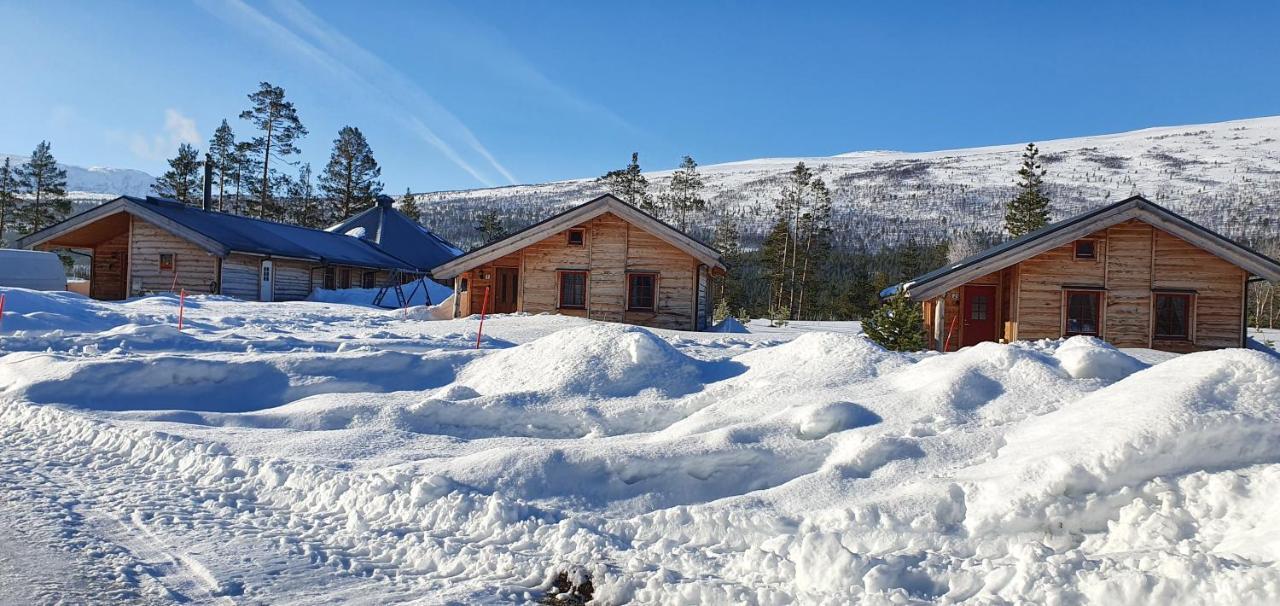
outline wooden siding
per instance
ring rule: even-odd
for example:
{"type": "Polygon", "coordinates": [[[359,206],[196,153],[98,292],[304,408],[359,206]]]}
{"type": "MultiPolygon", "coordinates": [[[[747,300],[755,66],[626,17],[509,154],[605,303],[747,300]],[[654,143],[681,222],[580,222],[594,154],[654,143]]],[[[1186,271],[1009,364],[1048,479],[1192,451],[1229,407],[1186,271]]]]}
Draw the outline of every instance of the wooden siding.
{"type": "Polygon", "coordinates": [[[259,286],[261,257],[233,253],[224,259],[222,264],[221,287],[222,294],[242,299],[253,301],[259,300],[260,290],[259,286]]]}
{"type": "Polygon", "coordinates": [[[468,292],[459,294],[457,311],[460,316],[479,313],[485,288],[493,286],[494,267],[519,267],[518,309],[528,313],[559,313],[601,320],[687,330],[694,329],[698,263],[693,257],[643,229],[611,213],[605,213],[573,228],[586,230],[584,246],[570,246],[567,242],[567,230],[558,232],[489,264],[460,274],[458,278],[468,280],[468,292]],[[630,311],[626,309],[628,272],[652,272],[658,274],[655,311],[630,311]],[[587,309],[559,309],[559,273],[564,270],[587,271],[587,309]]]}
{"type": "Polygon", "coordinates": [[[1245,271],[1230,263],[1173,235],[1156,230],[1154,236],[1153,290],[1194,290],[1193,309],[1192,343],[1169,341],[1154,341],[1154,345],[1160,348],[1180,351],[1197,349],[1241,346],[1242,342],[1245,271]]]}
{"type": "MultiPolygon", "coordinates": [[[[999,275],[1001,309],[998,314],[1005,320],[1005,339],[1054,339],[1063,337],[1063,291],[1072,287],[1103,289],[1102,338],[1119,347],[1151,347],[1175,352],[1225,347],[1239,347],[1243,343],[1242,326],[1246,272],[1239,267],[1176,236],[1138,220],[1128,220],[1085,237],[1095,241],[1095,259],[1074,259],[1074,242],[1054,248],[969,284],[989,284],[992,275],[999,275]],[[1154,340],[1153,293],[1163,290],[1192,294],[1191,337],[1186,340],[1154,340]]],[[[932,317],[925,323],[944,340],[951,322],[961,311],[960,287],[943,295],[941,303],[944,307],[944,326],[933,326],[932,317]]],[[[951,349],[956,349],[960,336],[953,333],[951,349]]],[[[926,310],[938,304],[938,299],[932,299],[926,310]]],[[[932,347],[941,349],[945,343],[935,342],[932,347]]]]}
{"type": "MultiPolygon", "coordinates": [[[[312,289],[311,270],[316,264],[289,260],[273,259],[273,267],[274,277],[273,292],[275,301],[292,301],[306,299],[310,294],[312,289]]],[[[354,286],[359,286],[358,281],[354,286]]]]}
{"type": "Polygon", "coordinates": [[[1064,285],[1083,287],[1101,288],[1105,286],[1109,254],[1108,235],[1106,230],[1089,235],[1095,242],[1095,259],[1074,259],[1074,243],[1063,245],[1021,262],[1017,265],[1016,320],[1015,334],[1017,339],[1033,340],[1059,338],[1062,333],[1062,291],[1064,285]]]}
{"type": "Polygon", "coordinates": [[[192,293],[212,293],[217,279],[218,258],[191,242],[140,218],[134,217],[131,223],[130,248],[130,274],[129,285],[131,293],[138,294],[149,292],[168,292],[175,289],[175,276],[177,289],[184,289],[192,293]],[[174,254],[174,271],[160,269],[160,254],[174,254]]]}

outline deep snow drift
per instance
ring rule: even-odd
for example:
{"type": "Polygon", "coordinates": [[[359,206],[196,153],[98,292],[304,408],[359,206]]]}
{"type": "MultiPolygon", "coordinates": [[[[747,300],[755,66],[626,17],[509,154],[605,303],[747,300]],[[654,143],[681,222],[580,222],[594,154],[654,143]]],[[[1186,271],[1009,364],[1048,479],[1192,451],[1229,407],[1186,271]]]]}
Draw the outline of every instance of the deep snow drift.
{"type": "Polygon", "coordinates": [[[856,323],[768,328],[750,322],[741,332],[694,334],[597,323],[557,316],[497,316],[486,320],[482,349],[475,351],[477,320],[425,321],[422,314],[325,303],[255,304],[208,296],[189,299],[184,332],[175,330],[177,299],[161,296],[112,305],[65,294],[9,290],[0,342],[0,511],[14,527],[0,534],[0,604],[55,601],[367,603],[517,602],[542,600],[558,575],[591,580],[597,603],[1186,603],[1265,604],[1280,601],[1280,526],[1273,509],[1280,496],[1280,357],[1238,349],[1179,356],[1114,349],[1097,339],[976,346],[948,355],[888,353],[857,334],[856,323]]]}

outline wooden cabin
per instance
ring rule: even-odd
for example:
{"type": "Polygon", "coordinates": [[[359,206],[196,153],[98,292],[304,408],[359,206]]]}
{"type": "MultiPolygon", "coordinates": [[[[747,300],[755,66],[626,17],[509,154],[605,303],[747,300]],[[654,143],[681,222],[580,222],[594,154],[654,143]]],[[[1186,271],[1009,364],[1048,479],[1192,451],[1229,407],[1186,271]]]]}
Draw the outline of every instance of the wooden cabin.
{"type": "Polygon", "coordinates": [[[1118,347],[1149,348],[1177,352],[1244,346],[1248,281],[1257,279],[1280,280],[1280,263],[1230,240],[1141,197],[1134,197],[1054,224],[884,291],[883,297],[901,291],[922,304],[930,348],[946,352],[985,341],[1053,339],[1076,335],[1094,335],[1118,347]]]}
{"type": "Polygon", "coordinates": [[[719,252],[613,196],[605,195],[531,226],[508,237],[472,251],[431,270],[433,278],[454,280],[455,300],[454,317],[487,313],[556,313],[606,321],[685,330],[704,330],[709,326],[711,310],[708,282],[712,274],[725,271],[719,252]]]}
{"type": "Polygon", "coordinates": [[[191,293],[220,294],[252,301],[285,301],[306,299],[315,288],[380,287],[393,272],[425,274],[429,267],[418,267],[382,250],[377,244],[358,237],[217,212],[161,198],[123,196],[23,238],[18,243],[23,249],[75,249],[90,254],[90,297],[114,301],[150,293],[184,289],[191,293]]]}

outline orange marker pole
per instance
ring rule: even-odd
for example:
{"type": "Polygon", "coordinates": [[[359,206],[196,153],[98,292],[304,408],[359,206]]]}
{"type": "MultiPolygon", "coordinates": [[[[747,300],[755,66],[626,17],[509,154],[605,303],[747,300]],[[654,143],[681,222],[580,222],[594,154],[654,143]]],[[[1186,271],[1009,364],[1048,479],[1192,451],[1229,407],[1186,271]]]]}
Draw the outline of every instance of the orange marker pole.
{"type": "Polygon", "coordinates": [[[185,300],[186,292],[184,288],[180,292],[180,305],[179,312],[177,330],[181,331],[183,327],[185,300]]]}
{"type": "Polygon", "coordinates": [[[483,326],[486,310],[487,312],[487,301],[489,293],[489,288],[486,286],[482,302],[481,314],[476,343],[476,349],[480,348],[483,326]]]}

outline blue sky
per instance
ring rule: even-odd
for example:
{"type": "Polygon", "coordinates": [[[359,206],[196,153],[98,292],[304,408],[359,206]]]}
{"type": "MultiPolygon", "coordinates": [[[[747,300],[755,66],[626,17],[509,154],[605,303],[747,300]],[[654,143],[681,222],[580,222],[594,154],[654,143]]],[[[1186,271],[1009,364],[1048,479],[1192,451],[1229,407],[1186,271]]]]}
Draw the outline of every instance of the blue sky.
{"type": "Polygon", "coordinates": [[[64,163],[140,168],[157,175],[182,140],[203,144],[224,116],[244,138],[249,126],[235,118],[261,79],[284,87],[311,133],[302,143],[303,158],[319,169],[339,128],[349,124],[363,129],[381,165],[388,192],[456,189],[594,176],[623,164],[635,149],[646,169],[672,168],[688,153],[704,164],[772,156],[825,155],[868,149],[926,150],[1018,142],[1280,114],[1280,82],[1273,67],[1280,56],[1280,5],[1232,3],[1039,3],[522,2],[244,2],[233,0],[85,2],[0,0],[0,89],[0,152],[26,154],[43,138],[64,163]]]}

